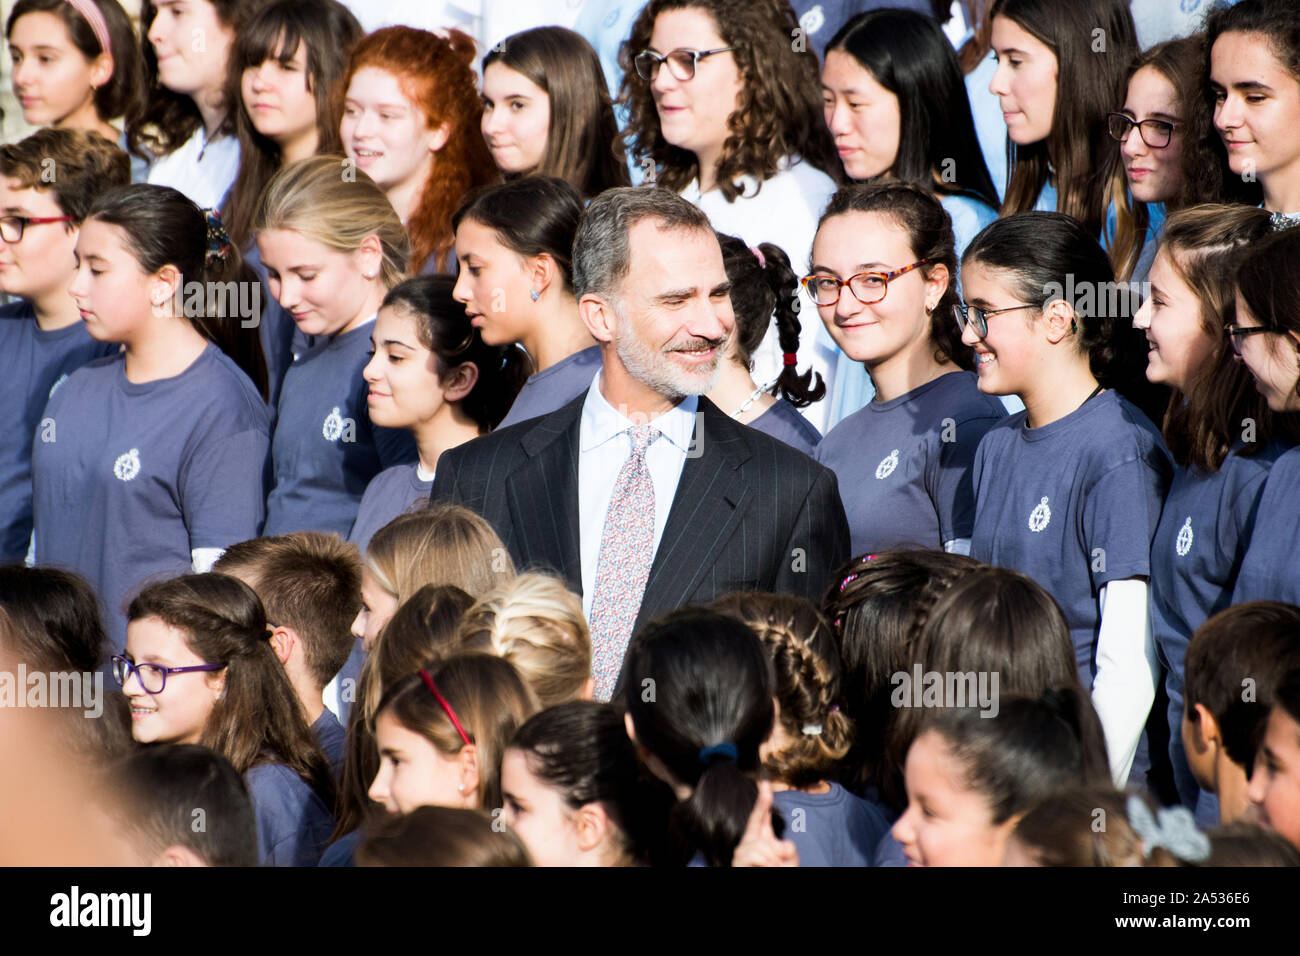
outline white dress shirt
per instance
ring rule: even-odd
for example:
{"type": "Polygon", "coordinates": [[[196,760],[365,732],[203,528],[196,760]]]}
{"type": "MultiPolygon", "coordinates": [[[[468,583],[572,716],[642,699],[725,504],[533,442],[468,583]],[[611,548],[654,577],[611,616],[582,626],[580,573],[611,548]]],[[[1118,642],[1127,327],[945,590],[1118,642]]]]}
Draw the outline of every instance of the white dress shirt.
{"type": "Polygon", "coordinates": [[[207,142],[204,128],[200,125],[193,135],[173,152],[156,160],[149,170],[147,181],[151,184],[173,187],[184,194],[202,209],[219,209],[234,180],[239,167],[240,151],[238,141],[233,135],[224,135],[207,142]]]}
{"type": "MultiPolygon", "coordinates": [[[[637,424],[612,406],[600,392],[601,373],[597,373],[589,389],[580,418],[579,501],[580,552],[584,614],[589,620],[596,582],[598,560],[605,521],[618,475],[631,453],[631,440],[626,431],[637,424]]],[[[688,396],[671,410],[648,422],[663,434],[646,451],[646,462],[653,482],[655,499],[654,550],[658,548],[695,429],[698,397],[688,396]]]]}

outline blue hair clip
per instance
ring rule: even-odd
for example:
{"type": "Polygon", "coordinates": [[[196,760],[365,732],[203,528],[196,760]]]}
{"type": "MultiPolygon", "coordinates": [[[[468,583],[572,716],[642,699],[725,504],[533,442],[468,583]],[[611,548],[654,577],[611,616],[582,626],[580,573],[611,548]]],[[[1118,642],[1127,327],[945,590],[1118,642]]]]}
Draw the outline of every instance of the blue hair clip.
{"type": "Polygon", "coordinates": [[[1178,859],[1191,863],[1201,863],[1210,857],[1211,844],[1208,836],[1196,827],[1193,814],[1185,807],[1161,808],[1155,816],[1148,806],[1140,797],[1130,794],[1126,806],[1129,823],[1142,841],[1144,855],[1148,857],[1155,848],[1163,847],[1178,859]]]}
{"type": "Polygon", "coordinates": [[[701,764],[707,766],[711,764],[714,757],[725,757],[734,761],[738,759],[738,751],[734,744],[726,742],[703,748],[699,752],[699,760],[701,764]]]}

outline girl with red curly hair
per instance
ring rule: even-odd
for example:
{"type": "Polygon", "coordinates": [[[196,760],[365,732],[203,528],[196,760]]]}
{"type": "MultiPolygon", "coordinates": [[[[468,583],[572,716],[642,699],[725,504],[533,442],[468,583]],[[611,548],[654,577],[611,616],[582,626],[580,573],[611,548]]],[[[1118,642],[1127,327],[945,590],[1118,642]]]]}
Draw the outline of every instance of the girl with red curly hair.
{"type": "Polygon", "coordinates": [[[497,171],[479,131],[482,108],[472,67],[476,55],[472,38],[454,29],[437,34],[408,27],[389,27],[365,36],[354,49],[344,79],[346,95],[340,133],[347,156],[382,188],[409,232],[411,249],[408,273],[455,272],[451,217],[467,190],[497,180],[497,171]]]}

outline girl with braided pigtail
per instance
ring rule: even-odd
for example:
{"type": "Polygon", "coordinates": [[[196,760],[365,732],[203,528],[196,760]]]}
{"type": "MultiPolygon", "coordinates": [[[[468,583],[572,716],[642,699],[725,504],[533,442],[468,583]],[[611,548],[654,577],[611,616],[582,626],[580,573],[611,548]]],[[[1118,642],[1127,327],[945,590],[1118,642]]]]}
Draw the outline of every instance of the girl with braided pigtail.
{"type": "Polygon", "coordinates": [[[714,609],[742,620],[758,635],[773,664],[776,717],[771,735],[759,750],[764,772],[772,778],[773,806],[785,818],[787,838],[794,842],[802,866],[869,866],[875,849],[891,822],[883,807],[851,793],[834,780],[839,763],[849,752],[856,728],[836,703],[839,692],[840,666],[830,623],[808,600],[791,596],[737,591],[715,602],[714,609]]]}

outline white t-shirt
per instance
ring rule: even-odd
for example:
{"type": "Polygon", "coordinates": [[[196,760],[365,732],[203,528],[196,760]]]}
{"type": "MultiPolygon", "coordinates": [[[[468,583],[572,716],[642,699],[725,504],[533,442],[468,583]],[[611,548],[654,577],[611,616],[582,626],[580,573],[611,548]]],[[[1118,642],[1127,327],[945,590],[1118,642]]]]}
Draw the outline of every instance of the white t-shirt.
{"type": "MultiPolygon", "coordinates": [[[[680,194],[707,214],[716,232],[740,237],[751,246],[770,241],[785,250],[797,277],[807,271],[818,220],[836,187],[831,177],[798,158],[783,162],[780,172],[759,185],[751,176],[738,180],[745,191],[733,202],[728,202],[717,188],[702,196],[696,179],[680,194]]],[[[821,323],[815,306],[801,290],[801,331],[798,352],[798,367],[801,372],[811,367],[824,377],[830,395],[837,348],[829,337],[821,335],[821,323]]],[[[753,356],[753,378],[760,386],[773,382],[782,370],[782,354],[774,318],[767,334],[753,356]]],[[[822,400],[800,410],[812,424],[825,434],[828,403],[822,400]]]]}
{"type": "Polygon", "coordinates": [[[206,142],[204,129],[201,125],[190,138],[175,151],[156,160],[150,169],[147,180],[150,184],[174,187],[203,209],[216,209],[220,207],[235,178],[239,166],[240,152],[238,141],[234,136],[222,136],[206,142]]]}

